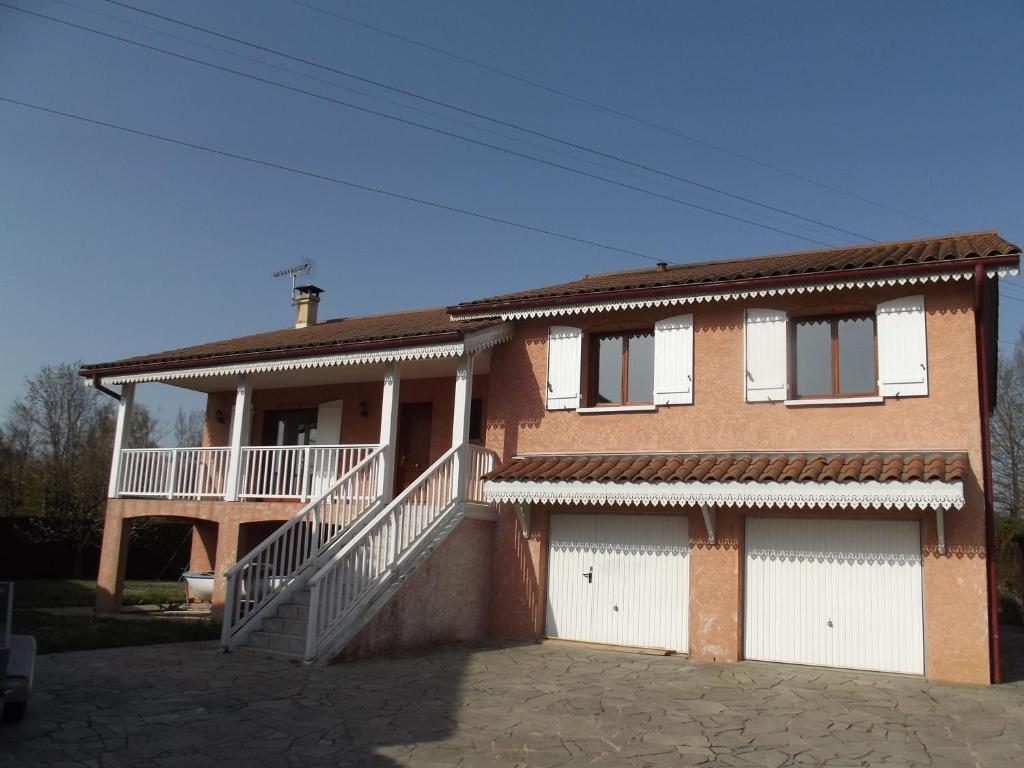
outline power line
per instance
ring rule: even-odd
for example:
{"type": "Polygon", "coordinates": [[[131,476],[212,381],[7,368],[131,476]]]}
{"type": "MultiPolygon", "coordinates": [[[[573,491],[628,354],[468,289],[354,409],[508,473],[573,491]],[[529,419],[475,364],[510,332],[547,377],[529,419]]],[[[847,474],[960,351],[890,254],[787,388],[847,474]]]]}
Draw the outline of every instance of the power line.
{"type": "MultiPolygon", "coordinates": [[[[641,180],[668,189],[685,193],[743,213],[763,217],[770,221],[774,220],[770,214],[763,214],[744,206],[691,190],[684,190],[678,185],[651,178],[630,169],[615,168],[595,160],[504,133],[465,121],[345,85],[304,72],[223,48],[200,42],[187,37],[89,8],[64,0],[48,0],[55,3],[119,23],[258,65],[276,70],[394,106],[467,128],[473,131],[494,136],[595,167],[641,180]]],[[[820,236],[818,232],[800,224],[786,221],[787,226],[810,232],[820,236]]]]}
{"type": "Polygon", "coordinates": [[[829,246],[828,242],[798,234],[788,230],[762,223],[631,184],[569,166],[512,149],[383,112],[246,72],[221,65],[72,22],[0,2],[0,7],[9,9],[147,50],[162,54],[292,92],[304,95],[388,120],[489,149],[629,190],[739,222],[820,245],[829,246]]]}
{"type": "Polygon", "coordinates": [[[41,112],[156,140],[163,142],[302,176],[433,208],[582,244],[654,261],[662,261],[663,259],[640,252],[595,241],[461,208],[347,180],[312,171],[303,170],[282,164],[137,129],[43,106],[0,95],[0,101],[41,112]]]}
{"type": "Polygon", "coordinates": [[[865,235],[731,192],[584,145],[525,127],[517,124],[410,91],[308,59],[245,40],[201,26],[189,23],[117,0],[103,0],[108,3],[258,50],[333,73],[464,114],[586,152],[690,185],[814,224],[828,228],[859,239],[874,242],[878,241],[865,235]]]}
{"type": "Polygon", "coordinates": [[[699,145],[706,148],[745,161],[775,172],[899,215],[949,231],[953,230],[922,217],[795,172],[680,131],[540,82],[510,72],[444,49],[414,39],[302,0],[289,0],[293,3],[351,24],[432,52],[547,92],[699,145]]]}

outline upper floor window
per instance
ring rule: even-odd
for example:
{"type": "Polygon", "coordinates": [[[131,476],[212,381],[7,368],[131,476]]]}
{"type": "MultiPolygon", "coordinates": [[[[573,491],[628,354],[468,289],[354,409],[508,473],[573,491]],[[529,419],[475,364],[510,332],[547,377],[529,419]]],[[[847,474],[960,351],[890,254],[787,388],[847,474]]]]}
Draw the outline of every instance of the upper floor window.
{"type": "Polygon", "coordinates": [[[653,330],[599,334],[592,336],[590,379],[593,405],[619,405],[652,403],[654,399],[654,373],[655,335],[653,330]]]}
{"type": "Polygon", "coordinates": [[[872,314],[840,317],[804,319],[793,319],[792,324],[793,331],[792,356],[794,398],[832,398],[875,395],[877,378],[875,331],[875,319],[872,314]]]}
{"type": "Polygon", "coordinates": [[[582,328],[570,326],[550,326],[548,330],[548,359],[546,389],[546,406],[548,410],[582,409],[590,412],[602,408],[612,411],[618,408],[653,410],[658,406],[693,403],[693,314],[687,313],[657,320],[652,327],[633,330],[599,331],[585,334],[582,328]]]}

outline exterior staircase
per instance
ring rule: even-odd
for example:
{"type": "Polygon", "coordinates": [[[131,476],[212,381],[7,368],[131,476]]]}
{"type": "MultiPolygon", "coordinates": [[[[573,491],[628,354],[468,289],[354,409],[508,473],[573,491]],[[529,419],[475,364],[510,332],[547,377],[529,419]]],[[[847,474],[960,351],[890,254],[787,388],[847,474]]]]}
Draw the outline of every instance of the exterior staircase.
{"type": "Polygon", "coordinates": [[[307,588],[296,589],[267,616],[262,619],[260,628],[250,633],[247,643],[236,647],[237,651],[297,660],[303,660],[305,648],[305,637],[308,620],[310,594],[307,588]]]}
{"type": "Polygon", "coordinates": [[[377,483],[380,462],[371,455],[229,571],[223,642],[226,649],[313,663],[325,663],[336,657],[380,608],[387,603],[409,575],[456,529],[469,508],[479,505],[481,477],[493,468],[498,457],[492,452],[472,445],[452,447],[396,498],[384,505],[379,496],[353,495],[355,487],[366,488],[369,473],[377,483]],[[305,559],[292,557],[295,538],[316,542],[305,559]],[[327,506],[347,508],[343,524],[338,514],[326,514],[327,506]],[[328,516],[332,522],[326,534],[317,532],[328,516]],[[288,533],[304,525],[305,533],[288,533]]]}

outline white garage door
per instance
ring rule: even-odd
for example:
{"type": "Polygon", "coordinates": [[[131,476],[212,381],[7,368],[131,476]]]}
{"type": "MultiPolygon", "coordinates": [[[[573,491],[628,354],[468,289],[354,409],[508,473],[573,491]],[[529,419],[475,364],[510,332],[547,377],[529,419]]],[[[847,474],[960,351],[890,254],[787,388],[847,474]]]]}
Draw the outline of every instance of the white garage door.
{"type": "Polygon", "coordinates": [[[552,514],[550,520],[550,541],[546,630],[547,636],[603,643],[661,648],[683,652],[687,650],[689,547],[687,518],[676,515],[657,516],[605,514],[600,515],[552,514]]]}
{"type": "Polygon", "coordinates": [[[746,519],[745,622],[745,656],[750,659],[918,674],[924,673],[922,589],[920,532],[918,521],[875,521],[824,519],[746,519]]]}

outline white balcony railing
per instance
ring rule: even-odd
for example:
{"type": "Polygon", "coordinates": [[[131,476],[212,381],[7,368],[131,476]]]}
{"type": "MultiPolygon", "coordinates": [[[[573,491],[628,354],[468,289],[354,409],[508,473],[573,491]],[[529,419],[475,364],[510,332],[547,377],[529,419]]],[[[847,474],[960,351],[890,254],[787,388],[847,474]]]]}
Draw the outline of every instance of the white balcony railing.
{"type": "Polygon", "coordinates": [[[241,498],[288,499],[296,498],[305,501],[320,495],[340,477],[346,474],[376,449],[377,445],[366,444],[360,445],[253,447],[242,448],[242,481],[239,494],[241,498]]]}
{"type": "Polygon", "coordinates": [[[225,492],[229,452],[228,447],[211,447],[207,448],[180,448],[124,449],[122,454],[118,492],[119,496],[198,499],[223,496],[225,492]]]}
{"type": "MultiPolygon", "coordinates": [[[[377,445],[319,445],[242,448],[240,467],[239,499],[290,499],[307,501],[318,496],[373,452],[377,445]]],[[[125,497],[202,499],[207,498],[225,498],[227,491],[230,447],[211,447],[207,448],[164,448],[126,449],[122,451],[117,495],[125,497]]]]}

